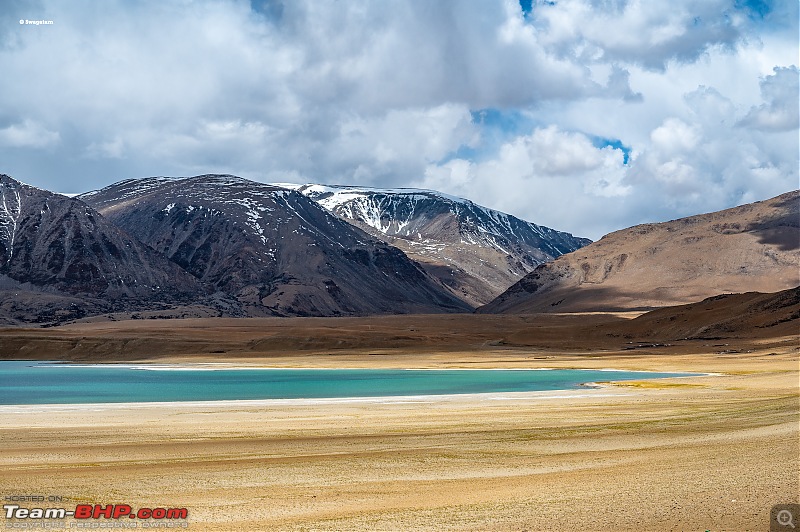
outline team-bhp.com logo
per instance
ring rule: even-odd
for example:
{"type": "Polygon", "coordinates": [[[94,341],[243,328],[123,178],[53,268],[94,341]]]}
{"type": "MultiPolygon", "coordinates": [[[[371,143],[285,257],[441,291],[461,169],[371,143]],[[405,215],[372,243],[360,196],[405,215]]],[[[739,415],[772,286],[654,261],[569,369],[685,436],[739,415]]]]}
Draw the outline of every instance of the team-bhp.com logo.
{"type": "MultiPolygon", "coordinates": [[[[54,520],[71,518],[77,520],[96,520],[103,519],[107,520],[136,519],[150,521],[141,523],[141,528],[155,527],[162,528],[164,522],[174,522],[170,528],[176,527],[187,527],[188,510],[184,508],[140,508],[135,510],[132,506],[125,504],[94,505],[84,504],[76,505],[74,509],[60,508],[23,508],[16,504],[5,504],[4,507],[6,520],[54,520]]],[[[96,528],[92,526],[80,526],[83,524],[73,522],[68,528],[96,528]]],[[[11,528],[8,522],[6,528],[11,528]]]]}

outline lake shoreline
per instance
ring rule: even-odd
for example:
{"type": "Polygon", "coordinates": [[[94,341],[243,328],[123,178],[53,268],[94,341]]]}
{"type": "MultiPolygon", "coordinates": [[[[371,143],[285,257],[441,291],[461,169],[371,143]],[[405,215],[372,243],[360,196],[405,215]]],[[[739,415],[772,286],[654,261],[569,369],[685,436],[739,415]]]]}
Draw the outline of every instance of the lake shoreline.
{"type": "Polygon", "coordinates": [[[332,402],[358,402],[441,401],[466,396],[490,399],[513,397],[520,393],[560,395],[599,388],[602,383],[685,378],[704,376],[698,373],[685,373],[596,369],[533,368],[529,369],[467,369],[303,368],[271,368],[260,365],[211,367],[207,364],[113,364],[59,363],[52,361],[18,362],[0,361],[0,377],[14,384],[9,388],[0,388],[0,405],[26,405],[87,404],[92,405],[125,404],[200,403],[217,406],[233,402],[276,401],[280,404],[292,404],[293,400],[305,404],[324,404],[332,402]]]}
{"type": "MultiPolygon", "coordinates": [[[[422,356],[424,345],[391,349],[364,348],[351,353],[294,351],[258,356],[194,352],[196,345],[172,344],[188,351],[146,356],[149,362],[168,364],[207,362],[284,367],[461,368],[615,368],[640,371],[697,372],[704,376],[617,382],[545,399],[536,392],[494,398],[449,396],[445,399],[353,402],[197,404],[25,407],[0,407],[0,432],[5,446],[0,458],[0,492],[7,494],[53,494],[92,504],[123,502],[141,507],[188,507],[190,527],[212,531],[259,529],[280,530],[587,530],[606,531],[680,529],[725,530],[767,529],[771,505],[798,501],[797,457],[800,453],[800,359],[796,337],[699,341],[626,350],[610,345],[574,344],[573,349],[499,348],[482,344],[471,349],[437,348],[436,343],[422,356]]],[[[242,332],[237,345],[248,345],[250,333],[242,332]]],[[[139,355],[118,360],[141,365],[139,355]]],[[[62,337],[66,330],[47,333],[62,337]]]]}

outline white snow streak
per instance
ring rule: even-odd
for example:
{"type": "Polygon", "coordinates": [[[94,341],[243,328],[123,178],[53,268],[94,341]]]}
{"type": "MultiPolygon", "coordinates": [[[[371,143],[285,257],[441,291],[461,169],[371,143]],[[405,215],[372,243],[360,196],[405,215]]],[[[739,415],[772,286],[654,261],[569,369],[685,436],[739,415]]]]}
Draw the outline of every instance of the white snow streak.
{"type": "Polygon", "coordinates": [[[2,191],[2,210],[0,210],[0,233],[8,243],[9,253],[9,262],[13,255],[13,249],[17,232],[21,208],[21,198],[18,189],[5,186],[2,191]],[[13,197],[9,197],[8,190],[13,191],[13,197]]]}

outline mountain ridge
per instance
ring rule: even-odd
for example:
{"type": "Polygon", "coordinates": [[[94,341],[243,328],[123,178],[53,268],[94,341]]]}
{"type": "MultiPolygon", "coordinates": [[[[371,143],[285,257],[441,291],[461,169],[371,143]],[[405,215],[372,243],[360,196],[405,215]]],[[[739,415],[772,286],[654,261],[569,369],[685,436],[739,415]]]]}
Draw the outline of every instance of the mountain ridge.
{"type": "Polygon", "coordinates": [[[148,317],[279,316],[358,316],[374,314],[468,312],[502,280],[531,271],[478,312],[513,313],[642,310],[695,302],[719,294],[755,291],[774,292],[800,285],[800,191],[793,191],[769,200],[657,224],[644,224],[612,233],[595,243],[515,218],[464,199],[424,189],[390,189],[321,185],[270,185],[228,175],[208,174],[190,177],[156,177],[125,180],[73,198],[39,189],[0,174],[0,323],[57,323],[104,314],[110,319],[125,319],[139,312],[148,317]]]}
{"type": "Polygon", "coordinates": [[[105,220],[97,211],[80,201],[24,184],[4,174],[0,174],[0,289],[4,294],[2,304],[3,314],[44,321],[57,315],[76,316],[119,309],[123,302],[132,308],[138,308],[188,302],[203,292],[203,288],[192,277],[121,229],[105,220]],[[57,308],[63,303],[66,308],[57,308]]]}
{"type": "Polygon", "coordinates": [[[754,291],[769,293],[792,288],[800,284],[800,191],[795,190],[770,199],[719,211],[653,224],[643,224],[611,233],[592,244],[541,266],[516,283],[492,302],[477,310],[483,313],[575,312],[592,311],[647,310],[666,306],[690,303],[721,294],[754,291]]]}
{"type": "Polygon", "coordinates": [[[96,208],[112,222],[124,228],[211,287],[232,295],[245,306],[249,315],[344,315],[401,312],[464,312],[472,309],[453,296],[399,250],[373,238],[331,214],[299,192],[230,175],[208,174],[183,178],[149,178],[123,181],[77,197],[96,208]]]}
{"type": "Polygon", "coordinates": [[[455,295],[474,305],[483,304],[497,296],[511,284],[544,262],[588,244],[590,240],[525,221],[514,216],[479,205],[470,200],[431,190],[414,188],[381,188],[310,184],[303,185],[281,184],[303,193],[342,219],[399,248],[448,286],[455,295]]]}

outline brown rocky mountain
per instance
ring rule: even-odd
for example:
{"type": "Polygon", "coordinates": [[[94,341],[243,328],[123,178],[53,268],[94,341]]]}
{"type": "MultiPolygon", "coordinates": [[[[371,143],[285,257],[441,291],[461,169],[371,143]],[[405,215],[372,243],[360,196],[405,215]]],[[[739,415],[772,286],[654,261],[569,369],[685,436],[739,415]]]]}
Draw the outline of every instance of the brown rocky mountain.
{"type": "Polygon", "coordinates": [[[696,303],[658,309],[644,314],[615,328],[630,335],[651,340],[672,341],[688,339],[713,339],[738,337],[753,338],[768,336],[773,338],[788,335],[796,336],[800,329],[800,286],[783,291],[765,294],[756,292],[740,294],[725,294],[711,297],[696,303]]]}
{"type": "Polygon", "coordinates": [[[663,223],[641,225],[609,234],[593,244],[540,266],[479,311],[483,313],[518,313],[600,311],[646,309],[689,303],[720,294],[754,291],[775,292],[797,286],[800,282],[800,191],[793,191],[771,199],[713,213],[689,217],[663,223]]]}
{"type": "Polygon", "coordinates": [[[312,184],[308,185],[283,185],[298,190],[341,218],[357,226],[373,236],[401,249],[410,257],[421,264],[430,274],[438,278],[457,296],[474,306],[488,303],[515,282],[541,264],[586,245],[592,241],[522,220],[513,216],[478,205],[470,201],[429,190],[403,188],[387,189],[312,184]]]}
{"type": "Polygon", "coordinates": [[[83,202],[23,184],[6,175],[0,175],[0,323],[28,322],[49,323],[82,317],[91,314],[143,308],[159,308],[187,302],[205,295],[205,290],[198,281],[179,267],[106,220],[83,202]]]}
{"type": "Polygon", "coordinates": [[[471,307],[456,297],[398,249],[374,238],[334,216],[299,192],[231,176],[205,175],[189,178],[149,178],[123,181],[94,192],[83,194],[79,198],[98,210],[105,218],[154,248],[212,290],[228,294],[239,302],[247,315],[324,316],[396,313],[427,313],[469,311],[471,307]]]}

